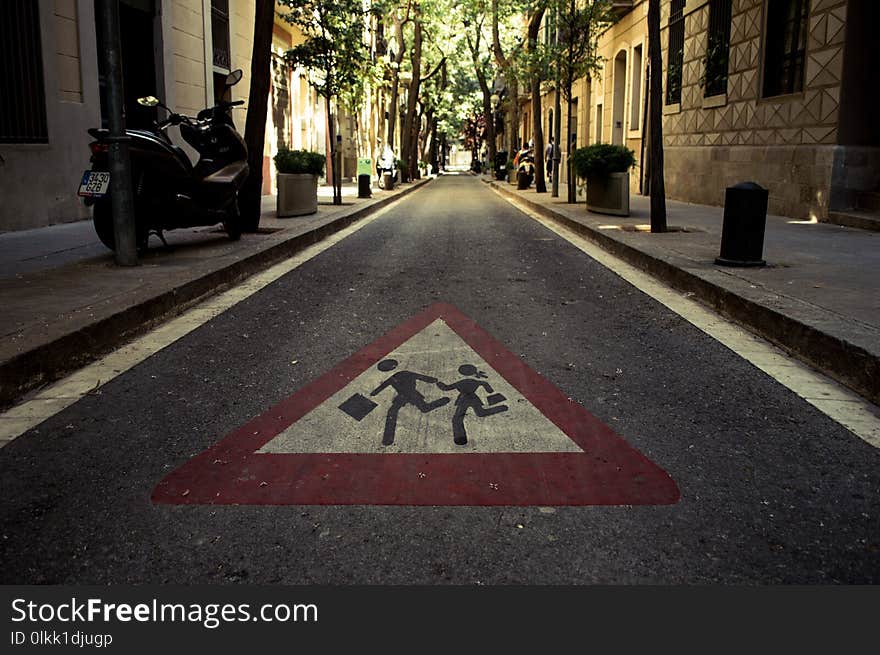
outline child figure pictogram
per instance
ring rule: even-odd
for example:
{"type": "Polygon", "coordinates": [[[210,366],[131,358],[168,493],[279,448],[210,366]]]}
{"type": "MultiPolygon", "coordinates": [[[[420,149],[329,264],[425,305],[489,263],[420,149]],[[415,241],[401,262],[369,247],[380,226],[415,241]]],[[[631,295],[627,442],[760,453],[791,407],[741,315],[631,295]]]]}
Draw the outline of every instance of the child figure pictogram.
{"type": "Polygon", "coordinates": [[[503,412],[509,409],[506,405],[494,405],[486,408],[476,392],[481,386],[489,394],[494,393],[490,383],[471,378],[487,378],[486,374],[470,364],[464,364],[459,367],[459,373],[467,377],[450,385],[437,381],[437,386],[444,391],[458,391],[459,395],[455,402],[456,408],[452,420],[454,443],[458,445],[463,445],[467,443],[467,434],[464,422],[465,415],[470,408],[477,417],[486,417],[503,412]]]}

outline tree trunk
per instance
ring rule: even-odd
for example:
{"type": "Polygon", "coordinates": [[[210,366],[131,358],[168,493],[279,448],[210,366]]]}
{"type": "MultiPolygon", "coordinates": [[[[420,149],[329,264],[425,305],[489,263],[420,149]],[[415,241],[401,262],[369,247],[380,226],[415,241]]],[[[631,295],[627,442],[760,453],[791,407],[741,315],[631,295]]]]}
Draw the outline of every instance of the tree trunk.
{"type": "Polygon", "coordinates": [[[240,193],[240,210],[243,231],[256,232],[259,227],[261,212],[262,179],[265,127],[270,87],[270,74],[271,44],[275,13],[274,2],[257,2],[256,7],[247,118],[244,137],[248,152],[249,174],[240,193]]]}
{"type": "MultiPolygon", "coordinates": [[[[531,102],[533,129],[535,176],[535,189],[537,193],[546,193],[546,183],[544,175],[544,140],[542,126],[541,103],[540,87],[541,81],[539,71],[532,71],[530,76],[531,96],[531,102]]],[[[537,48],[537,38],[542,18],[545,12],[544,8],[540,8],[529,18],[528,31],[528,45],[531,52],[537,48]]]]}
{"type": "MultiPolygon", "coordinates": [[[[567,194],[567,202],[571,204],[576,203],[576,194],[577,180],[574,175],[572,164],[571,139],[572,119],[572,112],[573,104],[570,92],[567,101],[567,115],[565,140],[566,148],[567,194]]],[[[561,149],[561,138],[557,138],[561,149]]]]}
{"type": "Polygon", "coordinates": [[[519,85],[518,80],[514,79],[508,83],[510,110],[509,142],[510,158],[512,159],[516,153],[521,149],[523,145],[518,137],[520,116],[519,105],[519,85]]]}
{"type": "Polygon", "coordinates": [[[393,151],[394,147],[394,136],[397,118],[399,97],[399,67],[402,62],[406,48],[403,36],[403,25],[408,19],[401,20],[395,16],[393,19],[394,23],[395,33],[399,50],[395,55],[394,60],[397,66],[393,69],[390,106],[388,112],[388,126],[386,136],[386,143],[393,151]]]}
{"type": "Polygon", "coordinates": [[[423,27],[421,19],[417,12],[414,24],[414,38],[411,58],[412,70],[412,79],[409,86],[405,122],[404,136],[402,140],[402,153],[405,158],[410,179],[416,179],[418,148],[418,136],[419,126],[416,120],[418,100],[421,81],[421,63],[423,36],[423,27]]]}
{"type": "Polygon", "coordinates": [[[649,144],[650,180],[651,232],[667,232],[665,193],[662,126],[662,64],[660,34],[660,0],[649,0],[648,16],[650,73],[650,140],[649,144]]]}
{"type": "Polygon", "coordinates": [[[338,170],[338,159],[336,156],[336,137],[331,109],[331,102],[329,96],[325,96],[325,103],[327,119],[330,162],[328,170],[328,180],[331,184],[333,188],[333,205],[341,204],[341,183],[340,171],[338,170]]]}

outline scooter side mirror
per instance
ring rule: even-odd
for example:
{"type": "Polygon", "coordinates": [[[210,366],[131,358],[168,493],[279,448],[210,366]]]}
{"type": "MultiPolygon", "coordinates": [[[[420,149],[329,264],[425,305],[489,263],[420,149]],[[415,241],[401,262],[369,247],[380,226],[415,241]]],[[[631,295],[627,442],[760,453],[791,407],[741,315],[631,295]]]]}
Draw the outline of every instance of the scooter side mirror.
{"type": "Polygon", "coordinates": [[[228,74],[225,80],[225,83],[227,87],[233,86],[239,82],[242,78],[243,74],[241,69],[236,69],[228,74]]]}
{"type": "Polygon", "coordinates": [[[138,104],[142,106],[149,107],[155,107],[161,105],[161,103],[156,97],[152,96],[145,96],[137,99],[138,104]]]}

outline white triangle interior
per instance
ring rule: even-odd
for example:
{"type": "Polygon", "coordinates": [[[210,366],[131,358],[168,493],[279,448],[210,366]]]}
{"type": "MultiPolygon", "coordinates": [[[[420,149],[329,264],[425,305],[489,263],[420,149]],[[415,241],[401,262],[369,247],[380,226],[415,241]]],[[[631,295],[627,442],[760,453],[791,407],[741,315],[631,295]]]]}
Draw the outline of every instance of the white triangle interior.
{"type": "Polygon", "coordinates": [[[383,358],[396,360],[398,364],[392,371],[382,371],[374,365],[342,389],[264,445],[258,453],[457,453],[582,452],[579,447],[540,412],[483,359],[442,320],[438,319],[383,358]],[[411,403],[400,408],[393,445],[382,445],[386,416],[396,392],[390,385],[371,398],[371,393],[392,375],[401,371],[409,371],[435,378],[449,385],[469,377],[491,384],[492,394],[482,387],[476,393],[485,405],[489,395],[500,393],[507,399],[492,406],[506,405],[508,410],[480,418],[470,409],[463,418],[468,442],[462,445],[454,444],[452,422],[458,391],[443,391],[435,384],[419,380],[415,386],[427,404],[447,396],[449,403],[424,413],[411,403]],[[339,407],[357,392],[379,404],[358,422],[339,407]],[[458,372],[461,365],[472,365],[485,374],[485,378],[474,378],[458,372]]]}

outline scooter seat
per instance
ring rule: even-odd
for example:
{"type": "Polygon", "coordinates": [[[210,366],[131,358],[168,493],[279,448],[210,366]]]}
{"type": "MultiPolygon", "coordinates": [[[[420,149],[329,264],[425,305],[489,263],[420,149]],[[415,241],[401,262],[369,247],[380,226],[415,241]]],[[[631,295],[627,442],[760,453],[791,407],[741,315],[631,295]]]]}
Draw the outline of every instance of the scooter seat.
{"type": "Polygon", "coordinates": [[[212,186],[216,185],[229,186],[239,188],[249,173],[249,168],[247,162],[240,161],[231,163],[204,178],[202,183],[212,186]]]}

